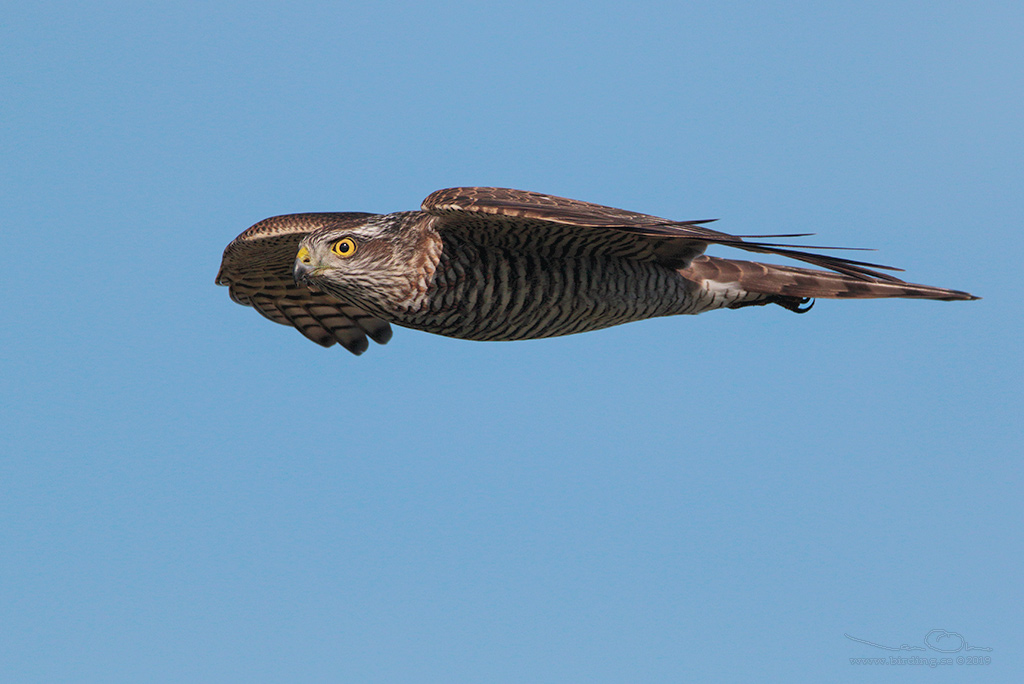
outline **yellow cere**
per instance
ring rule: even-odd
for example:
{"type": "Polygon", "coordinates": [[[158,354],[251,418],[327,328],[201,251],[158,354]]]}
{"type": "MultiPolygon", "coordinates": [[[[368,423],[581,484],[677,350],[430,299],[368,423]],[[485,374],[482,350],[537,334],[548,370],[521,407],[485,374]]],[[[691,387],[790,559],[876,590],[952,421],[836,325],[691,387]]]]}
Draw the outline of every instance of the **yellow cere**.
{"type": "Polygon", "coordinates": [[[296,258],[303,263],[306,264],[310,263],[311,259],[308,249],[305,247],[301,247],[298,252],[296,258]]]}

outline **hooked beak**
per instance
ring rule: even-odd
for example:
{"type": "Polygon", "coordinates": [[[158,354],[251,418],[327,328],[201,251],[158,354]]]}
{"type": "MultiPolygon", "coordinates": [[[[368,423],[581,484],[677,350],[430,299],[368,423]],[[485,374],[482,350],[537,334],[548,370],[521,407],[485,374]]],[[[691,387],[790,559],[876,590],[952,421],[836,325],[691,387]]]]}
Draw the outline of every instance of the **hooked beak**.
{"type": "Polygon", "coordinates": [[[293,269],[293,275],[296,282],[302,284],[309,284],[308,279],[314,270],[311,261],[311,257],[307,248],[303,247],[298,251],[293,269]]]}
{"type": "Polygon", "coordinates": [[[294,266],[293,273],[294,279],[299,283],[306,284],[308,277],[313,273],[313,268],[308,264],[297,259],[294,266]]]}

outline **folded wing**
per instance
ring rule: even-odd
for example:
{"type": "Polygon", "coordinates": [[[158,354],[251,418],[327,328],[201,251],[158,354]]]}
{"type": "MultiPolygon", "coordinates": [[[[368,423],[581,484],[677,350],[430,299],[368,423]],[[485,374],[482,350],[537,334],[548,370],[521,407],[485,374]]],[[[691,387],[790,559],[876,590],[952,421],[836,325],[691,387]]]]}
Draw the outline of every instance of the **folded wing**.
{"type": "MultiPolygon", "coordinates": [[[[445,227],[495,231],[502,236],[510,231],[527,232],[530,238],[542,241],[566,237],[568,227],[575,238],[591,241],[622,256],[655,259],[675,268],[684,268],[710,244],[722,244],[752,252],[774,254],[802,261],[859,279],[903,282],[876,269],[901,270],[893,267],[803,251],[807,249],[842,249],[790,245],[747,240],[744,236],[735,236],[708,228],[709,220],[680,222],[595,204],[533,192],[502,188],[467,187],[440,190],[429,195],[422,204],[422,210],[441,218],[445,227]]],[[[754,237],[783,238],[803,235],[786,234],[754,237]]]]}

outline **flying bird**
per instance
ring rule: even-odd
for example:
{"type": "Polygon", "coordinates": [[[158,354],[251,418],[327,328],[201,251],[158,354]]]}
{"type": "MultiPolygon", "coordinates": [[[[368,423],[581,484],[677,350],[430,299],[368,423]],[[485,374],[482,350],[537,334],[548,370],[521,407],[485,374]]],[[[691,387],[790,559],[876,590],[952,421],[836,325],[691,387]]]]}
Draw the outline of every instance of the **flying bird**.
{"type": "Polygon", "coordinates": [[[231,298],[327,347],[337,343],[356,355],[368,349],[368,338],[383,345],[391,338],[391,324],[469,340],[521,340],[574,334],[653,317],[775,304],[800,314],[808,310],[814,298],[918,298],[950,301],[978,299],[967,292],[904,282],[882,271],[900,269],[816,253],[773,241],[807,234],[735,236],[707,228],[708,221],[677,221],[554,196],[505,188],[469,187],[438,190],[424,200],[420,210],[381,215],[368,213],[305,213],[272,217],[251,226],[226,247],[216,283],[228,286],[231,298]],[[711,244],[788,257],[826,270],[717,258],[703,254],[711,244]]]}

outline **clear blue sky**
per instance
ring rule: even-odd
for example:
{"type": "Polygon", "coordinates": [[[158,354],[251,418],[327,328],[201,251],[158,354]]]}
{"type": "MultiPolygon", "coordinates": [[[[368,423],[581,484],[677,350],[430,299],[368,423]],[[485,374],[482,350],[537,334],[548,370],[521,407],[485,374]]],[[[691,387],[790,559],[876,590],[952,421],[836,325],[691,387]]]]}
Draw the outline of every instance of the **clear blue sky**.
{"type": "Polygon", "coordinates": [[[0,34],[0,278],[6,297],[0,343],[0,680],[14,682],[229,682],[1020,681],[1024,678],[1021,275],[1024,160],[1024,4],[1018,2],[872,2],[160,3],[6,3],[0,34]],[[818,232],[817,242],[879,248],[876,259],[906,268],[909,280],[969,290],[985,298],[975,303],[822,301],[805,317],[774,307],[649,321],[567,338],[520,343],[468,343],[397,328],[393,341],[356,358],[337,348],[326,350],[234,303],[213,282],[223,247],[240,231],[268,215],[307,211],[413,210],[431,190],[454,185],[500,185],[547,192],[680,219],[721,218],[720,228],[736,233],[818,232]],[[850,658],[901,655],[846,639],[845,634],[887,646],[918,645],[936,628],[958,633],[993,660],[985,666],[851,666],[850,658]]]}

